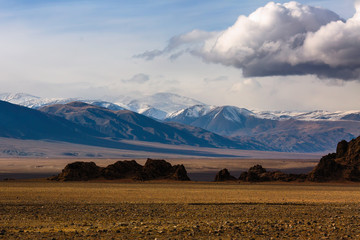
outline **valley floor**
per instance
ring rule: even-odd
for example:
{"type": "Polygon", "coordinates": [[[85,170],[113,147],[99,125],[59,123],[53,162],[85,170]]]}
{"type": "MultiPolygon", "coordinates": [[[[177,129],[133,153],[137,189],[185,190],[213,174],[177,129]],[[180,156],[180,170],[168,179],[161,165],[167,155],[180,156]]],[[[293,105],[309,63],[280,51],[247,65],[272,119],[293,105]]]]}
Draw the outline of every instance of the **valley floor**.
{"type": "Polygon", "coordinates": [[[41,180],[37,181],[10,181],[0,182],[0,239],[150,239],[282,239],[342,239],[360,239],[360,185],[336,183],[328,184],[301,183],[285,184],[201,183],[189,182],[185,183],[163,182],[131,183],[107,182],[53,182],[41,180]]]}

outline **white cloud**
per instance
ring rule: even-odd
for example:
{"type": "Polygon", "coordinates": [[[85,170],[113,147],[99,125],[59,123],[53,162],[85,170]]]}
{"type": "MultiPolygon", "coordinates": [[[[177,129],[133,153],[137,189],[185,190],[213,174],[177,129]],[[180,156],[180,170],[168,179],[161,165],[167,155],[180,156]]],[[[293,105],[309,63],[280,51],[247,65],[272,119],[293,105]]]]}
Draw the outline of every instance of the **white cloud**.
{"type": "Polygon", "coordinates": [[[254,91],[259,89],[263,87],[261,85],[257,80],[249,78],[248,79],[244,79],[243,81],[236,83],[232,86],[230,90],[233,92],[235,92],[250,91],[248,90],[254,91]]]}
{"type": "Polygon", "coordinates": [[[356,12],[360,12],[360,0],[355,0],[355,4],[356,12]]]}
{"type": "MultiPolygon", "coordinates": [[[[152,60],[156,57],[160,56],[164,54],[171,53],[170,59],[171,58],[173,59],[179,56],[186,51],[181,48],[188,46],[186,45],[188,45],[192,47],[197,44],[202,44],[203,41],[205,41],[210,38],[214,37],[217,34],[214,32],[209,32],[198,30],[193,30],[191,32],[173,37],[169,40],[168,45],[165,49],[161,50],[152,50],[133,56],[136,58],[143,58],[147,60],[152,60]]],[[[189,50],[191,49],[186,49],[189,50]]]]}
{"type": "MultiPolygon", "coordinates": [[[[360,80],[360,4],[357,0],[356,7],[358,12],[350,19],[346,21],[333,12],[325,9],[305,5],[295,2],[291,2],[282,4],[271,2],[257,10],[248,16],[240,16],[235,23],[227,29],[218,33],[201,31],[197,30],[171,39],[167,47],[161,51],[156,51],[157,55],[170,54],[188,52],[201,58],[206,62],[219,63],[223,65],[236,67],[242,69],[244,77],[266,76],[306,75],[313,74],[321,78],[333,78],[347,80],[360,80]]],[[[141,56],[151,60],[155,55],[147,56],[146,54],[141,56]]]]}

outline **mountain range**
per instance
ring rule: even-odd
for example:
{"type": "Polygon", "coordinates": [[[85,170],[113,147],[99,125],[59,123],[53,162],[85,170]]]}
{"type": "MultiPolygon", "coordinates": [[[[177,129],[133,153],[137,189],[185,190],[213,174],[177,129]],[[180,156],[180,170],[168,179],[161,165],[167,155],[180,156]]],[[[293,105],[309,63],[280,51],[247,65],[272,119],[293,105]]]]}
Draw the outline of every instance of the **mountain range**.
{"type": "MultiPolygon", "coordinates": [[[[93,146],[118,149],[125,149],[129,151],[141,151],[146,152],[179,154],[183,155],[200,156],[224,157],[233,155],[210,153],[198,151],[185,150],[169,145],[162,147],[155,145],[138,144],[140,142],[124,141],[130,139],[125,137],[117,138],[107,134],[107,131],[99,127],[92,127],[86,123],[92,122],[91,115],[93,111],[94,114],[93,119],[104,121],[104,116],[96,116],[99,112],[102,114],[114,114],[123,115],[123,124],[127,126],[126,131],[132,132],[134,125],[130,124],[131,120],[131,116],[126,116],[134,114],[146,120],[153,121],[152,119],[126,110],[113,111],[108,109],[80,102],[74,102],[63,105],[53,105],[48,108],[52,109],[56,106],[67,108],[84,108],[83,112],[87,112],[86,107],[90,109],[88,116],[80,117],[86,121],[83,125],[52,114],[37,110],[9,103],[4,101],[0,101],[0,135],[1,141],[8,139],[31,140],[37,140],[53,142],[63,142],[93,146]]],[[[182,144],[188,146],[213,147],[229,147],[245,148],[228,139],[206,131],[202,129],[198,129],[190,132],[177,130],[176,128],[168,127],[164,124],[166,132],[170,134],[164,136],[154,128],[153,132],[157,139],[145,139],[151,142],[157,141],[158,142],[170,143],[174,145],[182,144]]],[[[142,135],[145,133],[138,129],[136,134],[142,135]]],[[[111,121],[111,115],[106,121],[111,121]]],[[[162,128],[161,124],[155,127],[162,128]]]]}
{"type": "Polygon", "coordinates": [[[356,117],[360,113],[352,113],[352,115],[342,114],[342,118],[338,120],[334,116],[331,120],[328,118],[317,118],[313,120],[302,120],[305,118],[288,117],[279,119],[275,118],[260,118],[258,114],[254,114],[253,112],[243,108],[239,108],[232,106],[227,106],[210,108],[206,106],[197,105],[177,112],[166,118],[164,121],[177,122],[202,128],[220,135],[229,137],[240,142],[250,141],[259,143],[277,151],[304,152],[319,152],[329,150],[329,146],[336,147],[337,142],[341,139],[350,140],[360,134],[360,121],[356,121],[356,117]]]}
{"type": "Polygon", "coordinates": [[[114,140],[123,140],[121,139],[163,143],[179,145],[181,144],[185,145],[207,147],[216,147],[239,148],[251,149],[251,147],[243,146],[229,139],[200,128],[179,124],[167,123],[163,123],[137,113],[127,110],[120,110],[116,111],[101,107],[81,102],[73,102],[66,104],[58,104],[46,106],[38,110],[49,115],[54,115],[63,118],[83,127],[99,132],[105,136],[111,137],[114,140]]]}
{"type": "Polygon", "coordinates": [[[228,148],[267,150],[290,152],[321,152],[333,149],[340,140],[350,140],[360,134],[360,111],[339,111],[335,112],[319,111],[306,112],[262,111],[254,111],[233,106],[210,106],[193,99],[169,93],[159,93],[154,95],[135,99],[127,97],[120,97],[109,100],[88,100],[79,98],[61,99],[50,98],[46,99],[26,94],[0,94],[0,99],[38,110],[48,116],[56,116],[84,128],[89,129],[104,137],[116,141],[122,139],[164,143],[168,144],[228,148]]]}
{"type": "MultiPolygon", "coordinates": [[[[44,106],[56,104],[64,104],[75,101],[79,101],[99,106],[108,108],[112,110],[121,110],[126,109],[160,120],[169,119],[181,114],[185,111],[188,116],[202,116],[214,108],[219,107],[205,104],[197,100],[171,93],[159,93],[144,97],[135,98],[126,96],[110,97],[106,96],[102,99],[68,98],[43,98],[25,93],[0,93],[0,100],[5,101],[27,107],[37,109],[44,106]]],[[[351,120],[360,121],[360,110],[348,111],[335,111],[333,112],[321,110],[309,111],[268,111],[250,110],[244,109],[250,114],[260,119],[283,120],[287,120],[292,119],[309,121],[326,120],[351,120]]],[[[231,106],[227,106],[237,109],[239,107],[231,106]]]]}

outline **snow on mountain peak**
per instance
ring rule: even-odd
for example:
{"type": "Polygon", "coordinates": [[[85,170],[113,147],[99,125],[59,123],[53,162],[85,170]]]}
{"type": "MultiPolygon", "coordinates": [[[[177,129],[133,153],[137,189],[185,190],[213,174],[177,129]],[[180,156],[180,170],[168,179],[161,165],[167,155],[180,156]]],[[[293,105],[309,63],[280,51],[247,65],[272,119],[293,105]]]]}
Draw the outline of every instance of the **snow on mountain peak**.
{"type": "Polygon", "coordinates": [[[360,116],[360,111],[338,111],[332,112],[321,110],[317,110],[308,112],[286,111],[254,111],[254,112],[258,118],[277,120],[284,120],[293,119],[307,121],[318,121],[322,120],[335,121],[341,120],[345,117],[351,114],[359,114],[360,116]]]}
{"type": "Polygon", "coordinates": [[[215,118],[218,116],[222,116],[226,119],[230,121],[236,122],[240,122],[242,121],[240,117],[241,116],[245,115],[246,116],[254,115],[252,112],[244,108],[240,108],[233,106],[221,106],[223,107],[218,107],[213,110],[215,114],[214,117],[215,118]]]}
{"type": "MultiPolygon", "coordinates": [[[[150,108],[154,108],[162,111],[167,113],[167,114],[178,111],[182,109],[190,107],[196,105],[205,105],[202,103],[194,99],[186,97],[171,93],[162,92],[158,93],[152,95],[139,98],[130,100],[126,97],[127,103],[123,104],[129,109],[136,112],[143,112],[150,108]]],[[[119,102],[124,101],[124,97],[121,97],[121,99],[118,99],[119,102]]]]}
{"type": "Polygon", "coordinates": [[[167,118],[173,118],[180,115],[184,115],[185,117],[192,118],[197,118],[202,116],[206,114],[210,111],[215,108],[215,106],[205,105],[194,105],[194,106],[176,111],[167,115],[167,118]]]}
{"type": "Polygon", "coordinates": [[[255,110],[251,111],[246,109],[233,106],[227,106],[217,107],[204,104],[197,100],[171,93],[161,92],[149,96],[141,97],[136,99],[124,96],[120,96],[117,100],[108,101],[100,100],[88,100],[80,98],[43,98],[25,93],[0,93],[0,100],[7,101],[16,104],[32,108],[39,108],[43,106],[55,104],[65,104],[74,101],[80,101],[114,110],[128,109],[159,120],[181,118],[187,118],[192,119],[199,118],[211,112],[213,117],[217,117],[219,114],[228,120],[235,121],[241,121],[240,116],[253,116],[261,119],[282,120],[295,119],[305,121],[316,121],[325,120],[329,121],[348,120],[356,120],[360,119],[360,111],[337,111],[331,112],[322,110],[308,111],[310,112],[300,111],[261,111],[255,110]]]}

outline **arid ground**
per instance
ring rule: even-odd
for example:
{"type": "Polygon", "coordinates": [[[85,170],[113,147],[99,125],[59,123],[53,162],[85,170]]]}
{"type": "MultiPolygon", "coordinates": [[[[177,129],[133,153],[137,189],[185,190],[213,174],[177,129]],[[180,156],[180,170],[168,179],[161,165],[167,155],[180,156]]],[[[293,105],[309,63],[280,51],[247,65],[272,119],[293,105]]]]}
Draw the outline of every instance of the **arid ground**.
{"type": "Polygon", "coordinates": [[[360,185],[339,183],[323,184],[305,183],[279,184],[210,183],[146,182],[128,183],[119,181],[89,182],[55,182],[41,180],[37,181],[0,181],[0,239],[272,239],[360,239],[360,185]]]}

